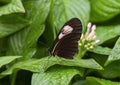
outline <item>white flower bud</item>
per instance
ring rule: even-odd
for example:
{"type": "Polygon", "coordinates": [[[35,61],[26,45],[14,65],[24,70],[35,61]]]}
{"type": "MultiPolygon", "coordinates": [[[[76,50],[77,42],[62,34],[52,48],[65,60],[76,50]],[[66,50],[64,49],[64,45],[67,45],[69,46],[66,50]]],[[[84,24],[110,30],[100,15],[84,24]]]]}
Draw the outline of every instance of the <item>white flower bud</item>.
{"type": "Polygon", "coordinates": [[[91,49],[94,47],[92,46],[88,47],[91,49]]]}
{"type": "Polygon", "coordinates": [[[82,43],[79,43],[79,46],[82,46],[82,43]]]}
{"type": "Polygon", "coordinates": [[[89,30],[91,28],[92,24],[90,21],[87,26],[87,30],[89,30]]]}
{"type": "Polygon", "coordinates": [[[100,41],[100,40],[96,40],[95,43],[101,42],[100,41]]]}
{"type": "Polygon", "coordinates": [[[87,50],[92,49],[93,48],[95,44],[96,44],[101,40],[97,40],[96,37],[96,32],[95,34],[96,26],[97,25],[91,25],[93,24],[89,22],[87,26],[87,30],[84,36],[82,33],[81,38],[78,45],[81,46],[82,46],[87,50]]]}
{"type": "Polygon", "coordinates": [[[92,27],[92,31],[94,31],[94,33],[96,29],[96,25],[93,25],[92,27]]]}

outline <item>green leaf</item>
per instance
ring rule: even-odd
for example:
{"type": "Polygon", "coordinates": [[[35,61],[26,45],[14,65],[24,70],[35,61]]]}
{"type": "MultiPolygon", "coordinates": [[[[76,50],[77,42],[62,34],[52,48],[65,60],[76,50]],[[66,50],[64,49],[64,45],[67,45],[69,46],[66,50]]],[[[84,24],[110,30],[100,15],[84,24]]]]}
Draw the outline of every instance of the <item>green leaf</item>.
{"type": "Polygon", "coordinates": [[[105,66],[114,61],[119,60],[120,60],[120,38],[119,38],[116,43],[113,49],[112,50],[112,51],[107,60],[105,64],[105,66]]]}
{"type": "Polygon", "coordinates": [[[115,82],[108,80],[98,78],[94,77],[87,77],[87,84],[85,85],[120,85],[120,82],[115,82]]]}
{"type": "Polygon", "coordinates": [[[21,0],[11,0],[11,2],[6,5],[0,7],[0,16],[3,15],[14,13],[21,12],[21,13],[25,13],[25,10],[22,4],[21,0]]]}
{"type": "Polygon", "coordinates": [[[103,68],[105,69],[98,72],[103,76],[101,77],[107,78],[111,79],[109,78],[114,79],[120,77],[120,67],[119,69],[120,65],[120,60],[113,62],[108,65],[105,67],[103,68]]]}
{"type": "Polygon", "coordinates": [[[89,19],[90,9],[90,5],[88,0],[77,0],[79,1],[71,0],[72,1],[66,0],[51,0],[51,2],[50,11],[48,16],[47,21],[45,32],[43,36],[44,37],[44,41],[50,46],[51,46],[53,42],[56,37],[56,33],[57,35],[59,32],[59,31],[66,22],[72,18],[76,18],[75,17],[79,18],[82,22],[83,28],[83,32],[86,27],[86,25],[89,19]],[[56,32],[57,30],[57,33],[56,32]]]}
{"type": "Polygon", "coordinates": [[[2,5],[7,4],[12,0],[0,0],[0,2],[2,5]]]}
{"type": "Polygon", "coordinates": [[[46,26],[45,30],[43,34],[44,41],[47,45],[51,46],[52,45],[54,40],[56,37],[56,30],[53,28],[55,28],[54,25],[54,18],[53,20],[54,15],[53,17],[54,12],[53,12],[55,4],[54,6],[54,0],[51,0],[50,10],[46,21],[46,26]]]}
{"type": "Polygon", "coordinates": [[[39,36],[43,33],[45,25],[45,21],[48,14],[49,10],[50,1],[48,0],[39,0],[35,1],[23,1],[24,4],[27,11],[26,18],[26,19],[30,20],[31,23],[30,26],[27,27],[23,30],[22,30],[19,32],[15,34],[10,37],[9,54],[20,54],[24,55],[24,52],[30,48],[34,48],[36,47],[36,43],[38,39],[39,36]],[[47,7],[44,7],[45,6],[47,7]]]}
{"type": "Polygon", "coordinates": [[[31,71],[36,72],[42,72],[49,68],[50,67],[57,64],[65,66],[72,66],[79,67],[88,68],[102,70],[103,69],[97,62],[92,59],[84,59],[86,60],[80,59],[81,60],[73,59],[68,59],[60,58],[56,56],[57,57],[48,57],[44,58],[37,60],[39,59],[35,60],[37,59],[31,59],[24,61],[19,62],[15,64],[9,69],[3,72],[2,75],[8,75],[12,73],[13,71],[13,70],[17,69],[17,68],[31,71]]]}
{"type": "Polygon", "coordinates": [[[1,57],[0,58],[0,68],[4,65],[8,64],[9,63],[18,58],[19,58],[23,56],[3,56],[1,57]]]}
{"type": "MultiPolygon", "coordinates": [[[[27,17],[31,20],[32,20],[32,23],[30,27],[28,27],[29,31],[26,37],[26,41],[24,45],[24,48],[32,46],[34,43],[35,45],[38,39],[40,35],[41,36],[44,31],[45,26],[45,22],[49,12],[50,2],[50,0],[39,0],[35,1],[32,1],[32,3],[34,3],[33,7],[31,8],[32,7],[28,7],[32,9],[29,9],[30,15],[29,13],[27,17]]],[[[29,0],[28,3],[26,0],[26,5],[27,3],[30,4],[29,0]]]]}
{"type": "Polygon", "coordinates": [[[29,24],[31,23],[27,22],[29,21],[24,19],[23,18],[16,14],[17,15],[14,14],[10,14],[12,15],[1,16],[0,19],[0,38],[4,37],[16,32],[17,31],[21,30],[22,29],[29,24]]]}
{"type": "Polygon", "coordinates": [[[120,9],[119,11],[120,7],[120,1],[118,0],[106,0],[108,1],[103,0],[99,0],[95,1],[96,0],[90,0],[91,4],[91,21],[94,22],[99,22],[108,20],[112,18],[118,14],[120,13],[120,9]]]}
{"type": "Polygon", "coordinates": [[[0,41],[0,56],[5,56],[6,55],[6,51],[8,46],[7,42],[8,38],[1,38],[0,41]]]}
{"type": "Polygon", "coordinates": [[[97,26],[96,33],[97,37],[100,41],[99,45],[100,44],[102,44],[104,42],[117,36],[120,35],[120,28],[119,30],[120,26],[118,23],[118,25],[114,25],[102,26],[97,26]]]}
{"type": "Polygon", "coordinates": [[[74,0],[68,1],[70,0],[55,0],[54,11],[53,9],[54,13],[53,14],[54,18],[53,16],[54,20],[54,26],[56,26],[52,28],[56,28],[60,30],[60,29],[63,25],[64,23],[70,19],[75,17],[79,18],[82,22],[83,26],[83,29],[85,29],[88,21],[89,19],[90,14],[89,16],[90,12],[90,5],[88,0],[77,0],[79,1],[74,0]]]}
{"type": "Polygon", "coordinates": [[[34,73],[32,77],[32,85],[68,85],[73,77],[78,74],[81,76],[82,76],[84,71],[80,70],[82,71],[80,71],[72,67],[65,67],[59,66],[59,69],[58,67],[54,68],[51,68],[47,71],[46,72],[34,73]]]}
{"type": "Polygon", "coordinates": [[[97,63],[99,63],[100,65],[104,67],[104,64],[108,58],[108,55],[101,55],[101,54],[91,53],[87,55],[91,56],[97,63]],[[91,55],[90,54],[91,54],[91,55]]]}
{"type": "Polygon", "coordinates": [[[111,53],[111,49],[107,47],[97,46],[96,46],[92,49],[88,51],[92,52],[104,55],[109,55],[111,53]]]}
{"type": "Polygon", "coordinates": [[[86,85],[86,81],[84,80],[80,80],[78,81],[71,85],[86,85]]]}
{"type": "Polygon", "coordinates": [[[120,59],[119,57],[120,55],[119,51],[120,53],[119,49],[120,45],[119,47],[120,42],[120,38],[119,38],[116,43],[109,56],[104,65],[105,66],[103,71],[99,71],[102,76],[106,78],[115,78],[120,76],[120,69],[118,68],[119,66],[120,60],[119,62],[120,59]]]}

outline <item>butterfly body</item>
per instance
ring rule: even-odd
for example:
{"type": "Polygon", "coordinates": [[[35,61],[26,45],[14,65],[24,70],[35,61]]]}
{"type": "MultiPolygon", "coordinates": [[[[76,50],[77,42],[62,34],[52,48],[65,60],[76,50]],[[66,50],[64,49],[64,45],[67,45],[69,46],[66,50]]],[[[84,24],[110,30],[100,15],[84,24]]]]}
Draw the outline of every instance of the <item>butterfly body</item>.
{"type": "Polygon", "coordinates": [[[82,26],[81,21],[77,18],[72,18],[72,19],[65,23],[61,30],[60,31],[57,37],[54,42],[52,48],[51,46],[50,51],[51,55],[56,55],[62,57],[71,59],[71,57],[72,59],[74,55],[78,50],[78,40],[80,39],[82,32],[82,26]]]}

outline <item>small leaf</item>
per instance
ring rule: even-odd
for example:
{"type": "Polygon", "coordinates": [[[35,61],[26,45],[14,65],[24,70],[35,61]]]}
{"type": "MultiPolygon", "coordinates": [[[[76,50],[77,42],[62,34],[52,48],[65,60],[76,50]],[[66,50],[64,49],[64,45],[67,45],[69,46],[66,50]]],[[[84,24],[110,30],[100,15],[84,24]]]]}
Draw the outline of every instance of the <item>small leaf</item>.
{"type": "Polygon", "coordinates": [[[0,8],[0,16],[3,15],[14,13],[18,12],[25,13],[25,10],[22,4],[21,0],[10,0],[12,1],[8,3],[8,4],[1,7],[0,8]]]}
{"type": "Polygon", "coordinates": [[[104,55],[109,55],[111,53],[111,49],[106,47],[96,46],[92,49],[88,51],[92,52],[104,55]]]}
{"type": "Polygon", "coordinates": [[[71,80],[74,76],[80,74],[78,75],[82,76],[84,71],[82,70],[80,70],[80,71],[76,69],[73,67],[67,67],[59,66],[59,69],[58,67],[54,68],[56,67],[52,68],[51,68],[47,71],[46,72],[34,73],[32,77],[32,85],[68,85],[69,84],[71,80]]]}
{"type": "Polygon", "coordinates": [[[3,56],[1,57],[0,58],[0,67],[2,67],[2,66],[7,64],[18,58],[23,57],[21,56],[3,56]]]}
{"type": "Polygon", "coordinates": [[[105,66],[114,61],[119,60],[120,60],[120,38],[119,38],[116,43],[113,49],[112,50],[112,51],[107,60],[105,64],[105,66]]]}
{"type": "Polygon", "coordinates": [[[120,83],[119,82],[115,82],[108,80],[98,78],[94,77],[87,77],[87,84],[85,85],[120,85],[120,83]]]}

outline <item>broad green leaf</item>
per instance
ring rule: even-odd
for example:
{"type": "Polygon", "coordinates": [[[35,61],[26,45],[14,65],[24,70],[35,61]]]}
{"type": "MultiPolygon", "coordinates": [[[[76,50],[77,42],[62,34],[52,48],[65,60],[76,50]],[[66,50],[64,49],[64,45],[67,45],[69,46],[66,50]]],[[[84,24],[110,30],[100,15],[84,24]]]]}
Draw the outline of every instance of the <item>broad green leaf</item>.
{"type": "Polygon", "coordinates": [[[107,60],[105,64],[105,66],[114,61],[119,60],[120,60],[120,38],[119,38],[116,43],[113,49],[112,50],[112,51],[107,60]]]}
{"type": "Polygon", "coordinates": [[[83,28],[86,28],[86,25],[89,19],[90,9],[90,5],[88,0],[76,0],[78,1],[74,0],[70,0],[72,1],[66,0],[55,0],[53,14],[54,18],[53,16],[54,22],[54,26],[56,26],[52,28],[55,28],[60,29],[63,25],[64,23],[70,19],[75,17],[79,18],[82,22],[83,26],[83,28]]]}
{"type": "Polygon", "coordinates": [[[45,25],[45,20],[48,14],[49,10],[50,1],[48,0],[39,0],[33,1],[33,0],[31,1],[23,1],[24,4],[27,12],[26,15],[26,19],[30,20],[31,23],[30,26],[27,27],[23,30],[22,30],[19,32],[11,36],[9,42],[10,40],[9,50],[10,48],[9,54],[20,54],[24,55],[24,53],[27,49],[31,48],[35,48],[36,46],[37,40],[39,36],[43,33],[45,25]]]}
{"type": "Polygon", "coordinates": [[[21,0],[11,0],[11,2],[10,2],[6,5],[0,7],[0,16],[3,15],[14,13],[18,12],[25,13],[25,10],[22,4],[21,0]]]}
{"type": "Polygon", "coordinates": [[[98,63],[102,66],[104,67],[104,65],[107,59],[108,59],[108,55],[102,55],[104,54],[100,55],[102,54],[91,53],[87,55],[91,56],[97,63],[98,63]]]}
{"type": "Polygon", "coordinates": [[[114,78],[112,79],[120,77],[120,67],[119,69],[120,65],[120,60],[118,61],[116,61],[111,63],[105,67],[103,68],[105,69],[98,72],[105,78],[112,78],[110,79],[114,78]]]}
{"type": "Polygon", "coordinates": [[[1,56],[0,59],[0,68],[4,65],[5,65],[9,63],[18,58],[23,57],[21,56],[1,56]]]}
{"type": "Polygon", "coordinates": [[[22,29],[29,24],[30,24],[30,22],[24,19],[18,15],[16,14],[17,15],[14,14],[12,14],[10,15],[1,16],[0,19],[0,38],[7,36],[13,33],[22,29]]]}
{"type": "Polygon", "coordinates": [[[80,80],[78,81],[71,85],[86,85],[86,81],[84,80],[80,80]]]}
{"type": "Polygon", "coordinates": [[[118,0],[106,0],[108,1],[103,0],[99,0],[95,1],[96,0],[90,0],[91,4],[91,21],[95,22],[99,22],[108,20],[112,18],[118,14],[120,14],[120,9],[119,11],[120,7],[120,1],[118,0]]]}
{"type": "MultiPolygon", "coordinates": [[[[40,35],[41,36],[44,31],[45,26],[45,22],[49,12],[50,2],[50,0],[39,0],[35,1],[32,1],[32,3],[34,3],[33,7],[31,8],[32,7],[28,7],[32,9],[29,9],[28,13],[29,11],[29,13],[27,17],[28,19],[32,20],[32,23],[30,27],[28,27],[29,31],[26,37],[26,42],[25,40],[24,48],[32,46],[34,43],[35,45],[38,39],[40,35]]],[[[26,3],[30,4],[30,2],[25,1],[25,4],[28,4],[26,3]]]]}
{"type": "Polygon", "coordinates": [[[32,58],[35,54],[37,50],[36,48],[28,48],[27,51],[26,49],[22,55],[26,57],[22,59],[25,60],[27,58],[32,58]]]}
{"type": "Polygon", "coordinates": [[[102,44],[104,42],[117,36],[120,35],[120,25],[118,23],[117,25],[113,25],[103,26],[97,26],[96,33],[97,37],[100,41],[99,45],[100,44],[102,44]]]}
{"type": "Polygon", "coordinates": [[[90,13],[90,4],[88,0],[81,0],[77,1],[73,0],[69,1],[70,0],[60,0],[58,1],[60,2],[56,1],[57,6],[56,4],[57,8],[56,7],[54,11],[56,12],[56,11],[57,10],[58,15],[56,14],[54,18],[58,20],[56,21],[55,22],[55,28],[56,26],[59,30],[65,22],[71,18],[77,17],[81,20],[83,25],[83,29],[86,28],[86,25],[89,19],[90,13]],[[57,9],[58,9],[59,7],[62,9],[58,10],[57,9]],[[62,5],[59,4],[63,3],[62,4],[62,5]]]}
{"type": "Polygon", "coordinates": [[[74,68],[75,67],[66,67],[58,66],[60,67],[52,68],[51,68],[47,71],[46,72],[34,73],[32,77],[32,85],[68,85],[69,84],[71,80],[74,76],[80,74],[78,75],[82,76],[84,71],[80,70],[79,72],[79,70],[74,68]]]}
{"type": "Polygon", "coordinates": [[[118,82],[107,80],[94,77],[87,77],[87,79],[86,77],[87,81],[86,85],[120,85],[120,82],[118,82]]]}
{"type": "Polygon", "coordinates": [[[106,47],[98,46],[96,46],[92,49],[88,51],[92,52],[105,55],[109,55],[111,53],[111,49],[106,47]]]}
{"type": "Polygon", "coordinates": [[[2,75],[8,75],[12,73],[14,69],[18,69],[17,68],[31,71],[36,72],[42,72],[49,68],[50,67],[57,64],[59,65],[68,66],[72,66],[79,67],[88,68],[102,70],[103,69],[97,62],[92,59],[84,59],[86,60],[79,59],[81,60],[73,59],[68,59],[60,58],[56,56],[57,57],[48,57],[40,59],[32,59],[24,61],[19,62],[15,64],[9,69],[2,73],[2,75]]]}
{"type": "Polygon", "coordinates": [[[70,0],[51,0],[51,3],[49,15],[47,19],[47,22],[45,31],[44,36],[43,34],[45,40],[47,44],[51,46],[53,42],[56,37],[56,33],[57,35],[59,31],[66,22],[72,18],[76,18],[75,17],[79,18],[82,22],[83,28],[83,32],[86,27],[86,25],[89,19],[90,9],[90,5],[88,0],[77,0],[79,1],[74,0],[68,1],[70,0]],[[56,32],[57,30],[57,34],[56,32]]]}

